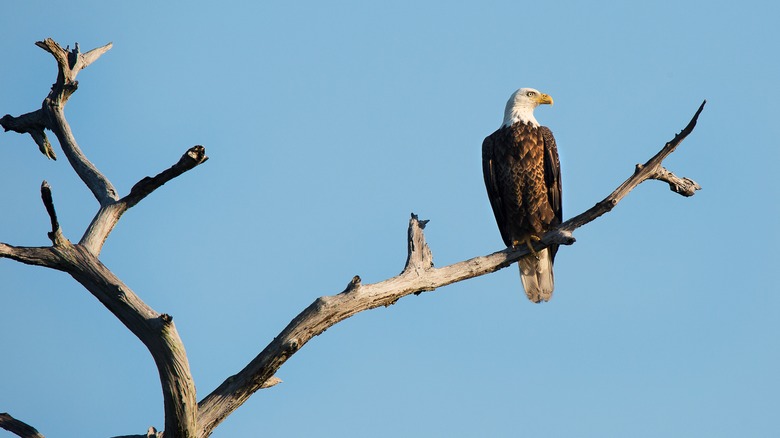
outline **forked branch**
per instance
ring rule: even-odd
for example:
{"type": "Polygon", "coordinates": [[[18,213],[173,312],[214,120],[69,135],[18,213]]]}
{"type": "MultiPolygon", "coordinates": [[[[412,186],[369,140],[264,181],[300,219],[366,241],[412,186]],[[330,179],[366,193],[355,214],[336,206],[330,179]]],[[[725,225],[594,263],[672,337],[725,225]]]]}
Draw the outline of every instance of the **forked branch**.
{"type": "Polygon", "coordinates": [[[90,190],[101,205],[105,205],[117,199],[116,190],[110,182],[84,155],[74,137],[64,115],[64,107],[70,97],[78,89],[77,74],[92,63],[112,47],[112,43],[82,54],[77,43],[73,50],[64,49],[50,38],[35,44],[53,55],[58,65],[58,76],[40,109],[17,117],[6,115],[0,118],[0,123],[6,131],[12,130],[21,133],[28,133],[32,136],[42,153],[53,160],[55,155],[44,129],[52,130],[57,138],[63,151],[71,165],[90,190]]]}
{"type": "Polygon", "coordinates": [[[146,177],[134,185],[129,194],[117,201],[101,207],[95,216],[81,239],[80,244],[95,254],[99,254],[108,236],[124,213],[154,191],[172,179],[192,169],[208,160],[203,146],[197,144],[184,153],[177,163],[153,177],[146,177]]]}
{"type": "Polygon", "coordinates": [[[53,86],[49,98],[55,103],[63,105],[78,86],[76,79],[79,72],[95,61],[112,47],[112,42],[82,54],[78,43],[76,43],[73,50],[64,49],[56,42],[52,38],[48,38],[43,41],[35,42],[36,45],[53,55],[58,64],[58,76],[57,81],[53,86]]]}
{"type": "Polygon", "coordinates": [[[677,149],[679,144],[692,132],[705,105],[706,100],[701,104],[688,124],[671,141],[667,142],[661,150],[643,165],[637,165],[634,174],[625,181],[614,191],[603,200],[587,211],[563,223],[558,229],[563,232],[573,232],[574,230],[608,212],[624,197],[637,186],[648,179],[657,179],[669,183],[672,190],[685,196],[691,196],[701,187],[691,179],[685,178],[679,178],[661,166],[664,159],[677,149]]]}

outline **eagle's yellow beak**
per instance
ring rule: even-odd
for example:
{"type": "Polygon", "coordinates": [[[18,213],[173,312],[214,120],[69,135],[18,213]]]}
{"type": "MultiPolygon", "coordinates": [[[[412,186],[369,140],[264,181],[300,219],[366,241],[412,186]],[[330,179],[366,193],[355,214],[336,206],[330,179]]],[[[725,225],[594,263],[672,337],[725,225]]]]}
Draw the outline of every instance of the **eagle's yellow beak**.
{"type": "Polygon", "coordinates": [[[537,103],[540,104],[548,104],[553,105],[553,101],[552,97],[547,94],[541,93],[540,94],[537,99],[537,103]]]}

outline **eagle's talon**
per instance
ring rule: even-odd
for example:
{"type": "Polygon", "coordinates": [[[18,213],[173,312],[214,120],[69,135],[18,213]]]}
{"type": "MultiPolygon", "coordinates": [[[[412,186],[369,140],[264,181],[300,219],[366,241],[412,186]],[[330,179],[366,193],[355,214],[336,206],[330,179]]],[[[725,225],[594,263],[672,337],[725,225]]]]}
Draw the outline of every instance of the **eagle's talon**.
{"type": "Polygon", "coordinates": [[[534,235],[530,235],[525,239],[525,243],[527,246],[530,252],[534,257],[537,261],[541,259],[538,253],[533,247],[532,241],[533,242],[537,242],[541,240],[540,238],[534,235]]]}
{"type": "Polygon", "coordinates": [[[529,235],[522,240],[512,240],[512,248],[518,248],[522,244],[526,246],[529,250],[530,254],[533,255],[536,260],[540,260],[539,254],[533,247],[533,242],[537,242],[541,240],[541,238],[537,236],[533,235],[529,235]]]}

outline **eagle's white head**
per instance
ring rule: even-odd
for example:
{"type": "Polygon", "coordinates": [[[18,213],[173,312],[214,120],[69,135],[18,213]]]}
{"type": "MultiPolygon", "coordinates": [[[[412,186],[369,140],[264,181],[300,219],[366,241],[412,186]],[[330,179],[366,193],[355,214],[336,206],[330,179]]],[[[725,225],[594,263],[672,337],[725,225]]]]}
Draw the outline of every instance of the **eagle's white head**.
{"type": "Polygon", "coordinates": [[[535,108],[541,104],[553,104],[553,99],[548,95],[531,88],[521,88],[513,93],[507,102],[504,115],[503,126],[507,127],[517,122],[521,122],[530,123],[534,126],[540,126],[534,117],[533,112],[535,108]]]}

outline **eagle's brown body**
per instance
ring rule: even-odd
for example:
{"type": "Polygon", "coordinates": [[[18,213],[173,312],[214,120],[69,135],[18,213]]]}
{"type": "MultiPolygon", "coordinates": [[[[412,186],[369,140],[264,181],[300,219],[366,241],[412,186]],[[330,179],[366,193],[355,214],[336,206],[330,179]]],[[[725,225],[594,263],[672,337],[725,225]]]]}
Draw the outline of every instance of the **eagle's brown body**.
{"type": "MultiPolygon", "coordinates": [[[[503,241],[508,246],[524,245],[540,237],[551,228],[561,223],[562,217],[560,167],[556,144],[553,135],[548,128],[531,123],[519,121],[508,126],[503,126],[486,138],[482,145],[484,179],[491,204],[503,241]]],[[[531,254],[521,259],[519,263],[525,291],[531,301],[537,302],[550,300],[554,285],[552,265],[557,249],[556,244],[541,251],[536,255],[531,254]]]]}

